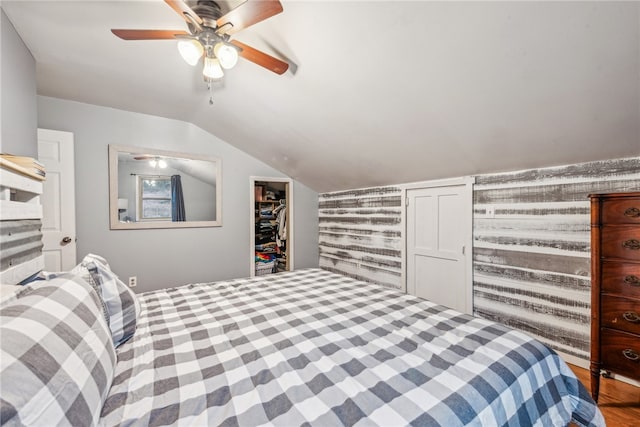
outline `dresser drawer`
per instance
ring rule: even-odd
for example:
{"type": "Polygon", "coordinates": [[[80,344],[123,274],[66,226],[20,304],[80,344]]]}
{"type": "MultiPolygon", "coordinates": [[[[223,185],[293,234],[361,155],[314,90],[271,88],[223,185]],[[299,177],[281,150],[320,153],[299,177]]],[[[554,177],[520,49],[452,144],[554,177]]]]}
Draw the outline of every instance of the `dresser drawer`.
{"type": "Polygon", "coordinates": [[[601,286],[602,292],[612,294],[623,295],[632,298],[640,299],[640,263],[627,263],[611,261],[602,261],[601,282],[601,286]]]}
{"type": "Polygon", "coordinates": [[[640,335],[632,334],[613,330],[606,328],[602,328],[601,335],[600,357],[603,369],[612,371],[633,379],[640,379],[640,335]]]}
{"type": "Polygon", "coordinates": [[[640,334],[640,300],[630,299],[628,298],[606,295],[601,296],[601,326],[629,332],[637,334],[640,334]]]}
{"type": "Polygon", "coordinates": [[[604,258],[617,258],[640,261],[640,227],[624,226],[603,226],[601,234],[601,253],[604,258]]]}
{"type": "Polygon", "coordinates": [[[622,198],[620,199],[613,199],[604,201],[602,207],[602,223],[621,224],[640,224],[640,198],[622,198]]]}

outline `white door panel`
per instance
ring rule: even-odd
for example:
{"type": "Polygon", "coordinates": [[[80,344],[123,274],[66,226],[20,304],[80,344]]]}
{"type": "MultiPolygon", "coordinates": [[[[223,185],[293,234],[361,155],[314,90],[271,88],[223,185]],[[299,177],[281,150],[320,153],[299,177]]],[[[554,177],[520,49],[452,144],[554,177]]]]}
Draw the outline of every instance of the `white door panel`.
{"type": "Polygon", "coordinates": [[[464,281],[464,270],[460,269],[457,261],[450,260],[426,256],[415,258],[416,296],[462,311],[467,311],[460,304],[466,300],[455,288],[450,285],[453,283],[460,283],[464,281]]]}
{"type": "MultiPolygon", "coordinates": [[[[44,191],[41,198],[43,206],[46,206],[42,222],[43,230],[50,231],[62,230],[61,217],[61,213],[60,176],[59,172],[47,170],[46,180],[44,184],[44,191]]],[[[46,161],[51,164],[48,158],[46,161]]],[[[44,157],[38,157],[41,159],[44,157]]]]}
{"type": "Polygon", "coordinates": [[[46,271],[68,271],[76,265],[75,204],[74,151],[73,133],[41,129],[38,129],[38,160],[44,164],[46,172],[46,178],[41,199],[43,208],[43,252],[46,271]]]}
{"type": "Polygon", "coordinates": [[[464,215],[462,211],[463,203],[463,195],[459,192],[443,194],[438,195],[438,221],[435,227],[438,233],[438,251],[443,255],[450,257],[450,259],[461,260],[461,251],[464,241],[463,229],[460,224],[464,221],[464,215]]]}
{"type": "MultiPolygon", "coordinates": [[[[419,253],[424,253],[428,251],[437,251],[438,242],[437,241],[437,222],[426,218],[423,220],[413,222],[413,233],[415,241],[415,250],[419,253]]],[[[430,195],[419,195],[412,192],[412,199],[410,205],[410,209],[414,218],[421,212],[430,212],[437,208],[437,202],[436,198],[430,195]]]]}
{"type": "Polygon", "coordinates": [[[470,278],[467,277],[468,261],[465,247],[470,240],[471,202],[471,194],[466,185],[410,189],[406,191],[408,205],[406,210],[407,226],[407,289],[409,293],[455,309],[462,312],[471,312],[471,301],[470,278]]]}

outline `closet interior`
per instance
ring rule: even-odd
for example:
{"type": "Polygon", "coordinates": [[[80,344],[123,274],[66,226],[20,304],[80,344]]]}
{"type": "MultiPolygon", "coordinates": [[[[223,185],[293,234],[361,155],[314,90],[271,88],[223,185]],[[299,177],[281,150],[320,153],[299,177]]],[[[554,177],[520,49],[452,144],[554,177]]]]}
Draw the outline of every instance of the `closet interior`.
{"type": "Polygon", "coordinates": [[[289,234],[289,182],[256,181],[254,188],[255,210],[255,275],[258,276],[290,270],[288,253],[289,249],[288,238],[289,234]]]}

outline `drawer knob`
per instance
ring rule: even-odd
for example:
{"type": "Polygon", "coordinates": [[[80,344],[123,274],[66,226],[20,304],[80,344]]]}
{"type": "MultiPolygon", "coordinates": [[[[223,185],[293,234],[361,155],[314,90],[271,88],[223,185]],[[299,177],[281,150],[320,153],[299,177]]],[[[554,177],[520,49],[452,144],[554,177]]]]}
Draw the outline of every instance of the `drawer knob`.
{"type": "Polygon", "coordinates": [[[640,355],[633,350],[631,349],[626,349],[622,351],[623,356],[628,359],[632,361],[636,361],[640,359],[640,355]]]}
{"type": "Polygon", "coordinates": [[[624,248],[632,250],[640,250],[640,240],[634,239],[630,239],[623,242],[622,245],[624,248]]]}
{"type": "Polygon", "coordinates": [[[640,286],[640,278],[634,275],[627,275],[624,279],[624,283],[625,283],[631,286],[640,286]]]}
{"type": "Polygon", "coordinates": [[[637,313],[629,311],[625,312],[622,315],[625,320],[632,323],[636,323],[640,322],[640,317],[637,313]]]}
{"type": "Polygon", "coordinates": [[[624,211],[624,215],[633,218],[639,218],[640,216],[640,209],[635,207],[630,207],[624,211]]]}

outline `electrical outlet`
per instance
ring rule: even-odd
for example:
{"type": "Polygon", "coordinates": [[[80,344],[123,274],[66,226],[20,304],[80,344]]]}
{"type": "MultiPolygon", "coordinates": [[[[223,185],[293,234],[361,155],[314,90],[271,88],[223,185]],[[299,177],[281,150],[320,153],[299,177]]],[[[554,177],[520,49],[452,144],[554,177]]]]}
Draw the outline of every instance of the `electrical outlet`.
{"type": "Polygon", "coordinates": [[[129,286],[130,287],[136,287],[137,285],[137,276],[132,276],[128,278],[129,286]]]}

